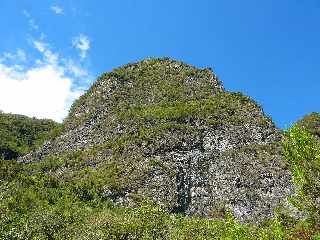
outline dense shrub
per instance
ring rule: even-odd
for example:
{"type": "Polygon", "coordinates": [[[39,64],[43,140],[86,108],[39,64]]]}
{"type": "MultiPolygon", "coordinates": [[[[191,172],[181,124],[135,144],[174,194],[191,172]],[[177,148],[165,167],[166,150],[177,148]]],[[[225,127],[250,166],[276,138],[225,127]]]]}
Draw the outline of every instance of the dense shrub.
{"type": "Polygon", "coordinates": [[[295,183],[298,190],[298,195],[296,198],[292,199],[296,206],[302,210],[306,211],[315,219],[320,220],[319,216],[320,212],[320,143],[308,132],[299,126],[295,126],[287,131],[284,143],[285,156],[289,163],[290,164],[295,183]]]}
{"type": "Polygon", "coordinates": [[[320,139],[320,113],[314,112],[305,116],[300,120],[298,121],[297,125],[303,128],[314,136],[320,139]]]}
{"type": "Polygon", "coordinates": [[[40,120],[19,115],[0,113],[0,158],[9,159],[13,159],[34,149],[39,146],[55,132],[56,132],[60,125],[51,120],[40,120]]]}

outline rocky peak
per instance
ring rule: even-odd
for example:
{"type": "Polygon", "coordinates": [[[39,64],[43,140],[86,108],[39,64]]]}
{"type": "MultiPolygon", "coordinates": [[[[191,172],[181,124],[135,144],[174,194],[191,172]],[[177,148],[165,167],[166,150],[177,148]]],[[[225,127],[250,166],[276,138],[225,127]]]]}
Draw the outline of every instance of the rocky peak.
{"type": "MultiPolygon", "coordinates": [[[[55,152],[63,152],[71,150],[83,149],[106,141],[114,138],[123,132],[124,127],[121,123],[123,117],[130,112],[140,109],[152,109],[158,106],[160,111],[161,106],[165,107],[171,104],[186,104],[193,101],[198,103],[208,97],[213,96],[224,91],[222,84],[210,68],[203,69],[199,69],[187,64],[167,58],[162,59],[149,59],[139,62],[125,65],[110,72],[101,75],[90,89],[74,103],[66,120],[65,119],[62,135],[55,141],[46,145],[44,149],[50,148],[54,145],[55,152]]],[[[45,151],[39,151],[42,153],[38,157],[43,157],[45,151]]],[[[48,153],[53,151],[47,149],[48,153]]]]}
{"type": "Polygon", "coordinates": [[[94,169],[104,182],[102,194],[116,203],[132,207],[138,199],[149,198],[170,211],[199,216],[214,217],[218,208],[230,208],[239,221],[260,221],[273,215],[273,210],[280,205],[287,205],[286,196],[293,194],[294,190],[291,181],[291,175],[283,160],[279,144],[281,133],[253,100],[239,93],[226,92],[216,75],[209,69],[199,69],[181,62],[168,59],[150,59],[123,66],[101,76],[85,95],[75,102],[64,124],[61,134],[38,150],[20,159],[21,162],[54,161],[58,158],[60,162],[49,172],[64,178],[72,177],[72,173],[87,167],[94,169]],[[109,181],[110,174],[114,177],[109,181]],[[116,168],[116,172],[109,170],[116,168]]]}

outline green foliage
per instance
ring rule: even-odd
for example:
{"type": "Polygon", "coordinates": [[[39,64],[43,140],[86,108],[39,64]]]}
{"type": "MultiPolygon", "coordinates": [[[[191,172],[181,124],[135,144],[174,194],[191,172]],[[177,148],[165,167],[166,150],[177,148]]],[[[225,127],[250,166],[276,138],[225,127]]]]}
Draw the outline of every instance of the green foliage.
{"type": "MultiPolygon", "coordinates": [[[[0,160],[0,239],[159,239],[173,239],[177,240],[202,239],[262,239],[319,239],[319,207],[318,203],[319,189],[319,172],[320,148],[316,140],[301,128],[295,127],[288,131],[284,143],[284,151],[300,193],[292,201],[301,209],[309,212],[309,218],[302,220],[296,220],[282,214],[277,214],[275,218],[259,225],[242,224],[236,221],[229,209],[214,208],[211,216],[219,216],[219,219],[209,219],[169,213],[149,199],[140,199],[127,208],[115,202],[127,194],[129,189],[143,184],[150,169],[160,169],[174,179],[176,175],[169,166],[157,159],[152,159],[148,162],[144,161],[139,145],[153,144],[153,150],[164,142],[164,147],[172,147],[181,145],[180,139],[194,141],[194,135],[203,126],[222,124],[243,124],[252,121],[265,121],[261,124],[270,124],[269,119],[263,117],[260,107],[249,98],[239,93],[228,93],[212,87],[214,74],[208,69],[200,70],[188,65],[168,59],[150,59],[133,64],[129,64],[103,75],[86,94],[76,101],[70,111],[70,115],[62,126],[48,120],[36,120],[14,115],[0,114],[0,149],[10,150],[12,154],[21,155],[35,148],[46,139],[54,138],[62,132],[79,126],[103,108],[107,113],[105,122],[99,122],[99,132],[112,117],[117,124],[124,126],[121,134],[102,144],[86,149],[47,157],[38,162],[21,164],[14,161],[0,160]]],[[[256,157],[262,159],[263,152],[270,152],[268,147],[278,152],[278,147],[257,145],[259,146],[246,146],[235,151],[254,151],[256,157]]],[[[312,125],[304,124],[305,128],[316,129],[317,117],[312,116],[312,125]]],[[[107,125],[110,129],[117,126],[107,125]]]]}
{"type": "Polygon", "coordinates": [[[61,229],[65,229],[68,225],[79,222],[90,209],[89,207],[85,207],[85,202],[78,200],[80,199],[73,190],[72,186],[60,181],[56,178],[42,174],[32,175],[28,175],[24,170],[24,166],[20,164],[9,161],[1,160],[1,175],[5,177],[1,178],[0,185],[0,239],[60,239],[55,237],[60,234],[61,229]],[[5,176],[5,169],[16,169],[10,172],[5,176]]]}
{"type": "Polygon", "coordinates": [[[15,158],[28,152],[40,146],[45,140],[49,138],[52,131],[59,126],[58,124],[53,121],[49,120],[40,120],[19,115],[8,114],[0,113],[0,158],[11,159],[15,158]]]}
{"type": "Polygon", "coordinates": [[[297,125],[303,128],[310,133],[315,136],[319,138],[317,139],[320,139],[320,113],[319,113],[314,112],[304,117],[300,120],[298,121],[297,125]]]}
{"type": "Polygon", "coordinates": [[[285,155],[290,165],[296,186],[298,187],[298,197],[291,200],[300,208],[304,210],[307,210],[310,215],[319,220],[320,206],[319,200],[320,192],[320,146],[318,141],[308,132],[298,126],[294,126],[286,132],[286,137],[284,144],[285,155]]]}
{"type": "Polygon", "coordinates": [[[176,102],[187,102],[187,101],[204,99],[216,92],[221,92],[222,87],[217,79],[213,80],[214,74],[208,69],[199,69],[181,62],[172,60],[167,58],[162,58],[158,59],[150,59],[127,65],[115,69],[111,72],[102,74],[91,88],[78,100],[71,107],[69,116],[64,123],[67,129],[71,129],[82,124],[95,114],[98,106],[105,106],[111,114],[124,111],[134,106],[141,107],[149,105],[156,105],[163,106],[169,103],[176,102]],[[85,113],[82,109],[86,109],[85,113]]]}
{"type": "Polygon", "coordinates": [[[1,178],[0,185],[0,239],[116,239],[173,239],[178,240],[199,239],[240,239],[262,239],[317,239],[318,230],[312,222],[306,221],[294,221],[289,223],[286,219],[278,215],[273,219],[261,225],[255,225],[241,224],[235,220],[230,211],[228,210],[224,219],[209,219],[171,214],[149,200],[145,200],[131,208],[125,208],[113,203],[111,198],[101,195],[104,185],[110,188],[120,181],[118,173],[124,170],[114,168],[117,166],[109,165],[102,169],[86,168],[73,179],[66,181],[57,176],[40,173],[42,168],[30,176],[30,166],[12,161],[5,161],[1,160],[0,171],[1,178]]]}
{"type": "Polygon", "coordinates": [[[177,101],[162,105],[157,105],[133,108],[126,112],[121,112],[119,115],[119,119],[139,119],[144,122],[147,121],[157,121],[161,120],[166,121],[176,121],[189,119],[197,117],[208,121],[213,120],[221,121],[236,120],[243,121],[249,119],[240,111],[244,110],[239,108],[246,103],[248,108],[251,104],[253,110],[256,106],[251,103],[249,98],[239,93],[221,93],[213,97],[209,97],[205,99],[188,101],[189,102],[181,102],[177,101]],[[229,117],[230,115],[231,119],[223,119],[229,117]],[[233,116],[236,119],[232,119],[233,116]]]}
{"type": "MultiPolygon", "coordinates": [[[[131,208],[125,208],[113,203],[114,194],[120,196],[125,193],[127,187],[135,182],[139,177],[143,179],[143,171],[129,168],[129,159],[123,160],[115,153],[115,159],[104,163],[97,168],[93,167],[90,159],[96,156],[97,151],[121,151],[125,152],[126,140],[119,140],[115,142],[110,142],[92,149],[56,156],[52,156],[40,162],[27,164],[21,164],[14,161],[0,161],[0,239],[173,239],[177,240],[198,239],[259,239],[263,240],[274,239],[319,239],[319,227],[317,223],[317,215],[318,211],[315,200],[319,191],[319,144],[309,133],[298,127],[294,127],[287,132],[284,144],[284,151],[292,170],[295,182],[299,188],[299,195],[293,200],[301,209],[309,212],[310,218],[303,220],[291,220],[285,216],[280,215],[260,225],[253,225],[241,224],[234,219],[230,211],[226,212],[225,219],[209,219],[170,214],[152,202],[147,200],[131,208]],[[113,195],[103,195],[104,189],[112,190],[113,195]],[[65,168],[76,170],[63,173],[59,171],[65,168]]],[[[158,166],[166,171],[166,166],[155,159],[149,164],[158,166]]]]}

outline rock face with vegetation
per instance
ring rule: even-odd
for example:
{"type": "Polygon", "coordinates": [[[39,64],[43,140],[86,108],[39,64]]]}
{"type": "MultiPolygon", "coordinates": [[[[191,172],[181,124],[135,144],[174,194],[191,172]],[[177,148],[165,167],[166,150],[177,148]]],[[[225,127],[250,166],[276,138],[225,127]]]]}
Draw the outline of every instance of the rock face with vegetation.
{"type": "MultiPolygon", "coordinates": [[[[291,182],[291,174],[284,160],[280,143],[282,134],[252,99],[239,93],[226,92],[217,76],[209,69],[199,69],[181,62],[165,59],[150,59],[118,68],[101,76],[85,95],[75,102],[59,133],[55,138],[47,142],[39,149],[19,159],[19,161],[30,165],[35,164],[50,175],[69,181],[80,181],[98,188],[100,196],[122,206],[134,206],[143,199],[148,198],[173,213],[210,217],[223,217],[227,208],[231,209],[235,217],[242,222],[258,222],[273,216],[273,210],[282,205],[287,206],[286,197],[294,194],[294,188],[291,182]]],[[[87,192],[88,199],[91,194],[87,192]]]]}
{"type": "Polygon", "coordinates": [[[13,159],[23,155],[36,148],[40,146],[49,135],[49,133],[60,125],[51,120],[40,120],[19,115],[0,113],[0,159],[2,158],[6,160],[13,159]]]}

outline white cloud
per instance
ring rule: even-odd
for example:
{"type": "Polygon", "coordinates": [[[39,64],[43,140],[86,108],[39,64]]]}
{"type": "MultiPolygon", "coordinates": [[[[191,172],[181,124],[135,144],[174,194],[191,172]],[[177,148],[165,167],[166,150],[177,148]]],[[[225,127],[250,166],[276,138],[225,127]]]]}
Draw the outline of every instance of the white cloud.
{"type": "Polygon", "coordinates": [[[25,62],[27,60],[27,56],[24,50],[20,49],[17,49],[16,53],[12,53],[8,52],[3,53],[1,57],[0,55],[0,62],[6,61],[6,60],[25,62]]]}
{"type": "Polygon", "coordinates": [[[52,7],[51,5],[51,9],[54,13],[60,15],[58,14],[63,14],[63,8],[57,5],[53,5],[52,7]]]}
{"type": "Polygon", "coordinates": [[[18,113],[32,117],[53,119],[61,122],[66,115],[70,105],[80,94],[82,93],[76,90],[72,90],[72,79],[65,76],[61,72],[50,65],[46,65],[39,67],[32,68],[25,72],[17,74],[14,69],[11,69],[4,65],[0,65],[0,109],[5,112],[18,113]]]}
{"type": "Polygon", "coordinates": [[[29,27],[34,30],[38,30],[39,28],[39,26],[38,26],[33,18],[29,12],[25,10],[22,11],[23,14],[28,20],[29,27]]]}
{"type": "Polygon", "coordinates": [[[65,61],[65,66],[67,70],[68,71],[72,74],[77,78],[81,78],[86,77],[89,75],[87,70],[86,70],[80,66],[74,61],[70,59],[69,59],[65,61]]]}
{"type": "Polygon", "coordinates": [[[80,34],[80,35],[72,39],[72,45],[76,48],[80,50],[80,56],[82,59],[86,58],[87,52],[90,48],[90,42],[89,38],[85,35],[84,34],[80,34]]]}
{"type": "MultiPolygon", "coordinates": [[[[65,58],[56,53],[47,42],[44,41],[45,35],[41,32],[41,37],[37,40],[30,39],[29,42],[38,52],[41,56],[36,58],[26,54],[25,50],[19,49],[14,52],[8,52],[0,53],[0,111],[11,113],[21,114],[32,117],[41,118],[48,118],[61,122],[66,116],[73,101],[81,95],[91,79],[87,70],[83,68],[82,61],[73,59],[69,57],[65,58]]],[[[90,47],[90,40],[84,35],[79,35],[79,37],[73,41],[74,46],[80,50],[81,59],[85,58],[86,54],[90,47]]],[[[38,30],[39,28],[29,12],[25,10],[21,13],[27,18],[29,26],[32,30],[38,30]]],[[[63,9],[56,9],[58,15],[63,9]]]]}
{"type": "MultiPolygon", "coordinates": [[[[74,61],[70,59],[66,60],[59,57],[59,55],[51,50],[49,44],[42,41],[32,41],[34,48],[38,50],[42,57],[36,60],[34,66],[27,69],[22,65],[11,65],[0,61],[0,110],[10,113],[16,113],[39,118],[49,118],[61,122],[68,112],[69,108],[74,100],[78,98],[83,92],[80,88],[74,86],[79,77],[88,77],[88,72],[74,61]]],[[[6,54],[9,56],[18,56],[23,59],[23,51],[18,50],[16,54],[6,54]]]]}
{"type": "Polygon", "coordinates": [[[20,49],[18,49],[16,54],[17,58],[21,60],[22,61],[26,61],[27,59],[27,57],[25,51],[24,51],[20,49]]]}
{"type": "MultiPolygon", "coordinates": [[[[57,52],[53,51],[50,45],[44,41],[45,37],[44,33],[41,33],[41,37],[37,40],[30,39],[29,42],[38,52],[41,56],[36,58],[31,55],[27,55],[25,51],[17,48],[16,52],[8,52],[0,53],[0,111],[26,115],[32,117],[52,119],[61,122],[67,114],[70,107],[74,100],[80,96],[88,85],[91,79],[87,70],[83,68],[82,61],[73,59],[69,57],[65,58],[60,56],[57,52]]],[[[86,54],[90,47],[90,42],[87,36],[81,34],[73,40],[73,46],[80,50],[81,59],[85,58],[86,54]]],[[[29,26],[32,30],[40,29],[28,11],[24,10],[22,13],[27,18],[29,26]]],[[[57,14],[62,13],[63,9],[54,8],[57,14]]]]}
{"type": "Polygon", "coordinates": [[[59,55],[55,53],[54,53],[49,49],[47,44],[45,42],[39,41],[33,41],[34,46],[39,52],[43,54],[44,58],[49,64],[56,65],[58,64],[58,59],[59,55]]]}

